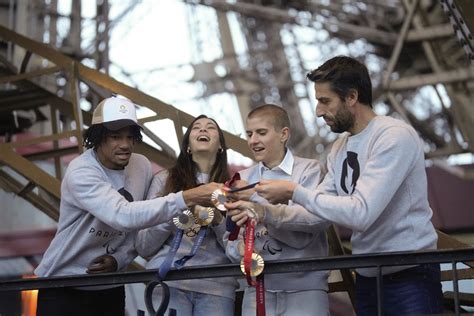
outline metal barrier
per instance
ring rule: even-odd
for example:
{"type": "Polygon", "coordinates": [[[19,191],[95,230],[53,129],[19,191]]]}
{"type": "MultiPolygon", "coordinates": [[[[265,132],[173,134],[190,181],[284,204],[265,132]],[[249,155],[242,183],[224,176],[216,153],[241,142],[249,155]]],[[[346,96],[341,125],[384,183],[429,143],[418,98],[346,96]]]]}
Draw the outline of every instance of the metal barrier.
{"type": "MultiPolygon", "coordinates": [[[[474,248],[467,249],[445,250],[414,252],[396,252],[380,254],[354,255],[326,257],[296,260],[269,261],[265,263],[265,274],[284,273],[299,271],[352,269],[360,268],[376,267],[378,272],[377,282],[378,315],[382,315],[382,280],[381,273],[382,267],[391,266],[416,265],[426,263],[452,263],[455,315],[460,315],[458,277],[456,263],[474,261],[474,248]]],[[[48,288],[75,287],[83,286],[106,285],[136,283],[148,283],[157,279],[157,269],[140,271],[109,273],[90,275],[81,275],[28,279],[11,280],[0,282],[0,291],[25,290],[48,288]]],[[[179,270],[171,269],[163,281],[224,277],[241,277],[242,275],[239,264],[227,264],[225,265],[214,265],[184,268],[179,270]]]]}

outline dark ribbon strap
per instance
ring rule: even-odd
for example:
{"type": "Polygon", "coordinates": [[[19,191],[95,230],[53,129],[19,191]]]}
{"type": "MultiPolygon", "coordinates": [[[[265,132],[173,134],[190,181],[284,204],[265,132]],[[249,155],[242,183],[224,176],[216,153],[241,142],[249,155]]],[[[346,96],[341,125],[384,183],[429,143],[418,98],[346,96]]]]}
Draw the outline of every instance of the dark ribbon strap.
{"type": "Polygon", "coordinates": [[[169,304],[170,292],[169,287],[165,283],[160,280],[154,280],[147,284],[145,291],[145,303],[148,313],[151,315],[161,316],[165,314],[166,311],[169,304]],[[160,305],[156,311],[154,310],[153,303],[152,295],[154,290],[157,285],[160,285],[163,293],[162,298],[160,305]]]}
{"type": "Polygon", "coordinates": [[[181,242],[183,234],[183,230],[178,228],[172,242],[172,246],[169,251],[165,259],[160,266],[158,273],[158,275],[159,279],[163,280],[166,276],[171,267],[171,264],[175,255],[176,254],[181,242]]]}
{"type": "MultiPolygon", "coordinates": [[[[226,215],[226,231],[230,232],[228,239],[229,241],[233,241],[237,239],[238,235],[239,235],[240,227],[236,225],[236,223],[231,220],[231,218],[226,215]]],[[[235,173],[229,181],[225,182],[225,186],[230,188],[233,184],[236,181],[241,179],[239,173],[235,173]]]]}
{"type": "Polygon", "coordinates": [[[180,259],[175,261],[174,265],[177,269],[181,269],[189,259],[190,259],[196,254],[206,235],[207,230],[207,226],[202,226],[200,229],[196,239],[191,250],[189,254],[184,256],[180,259]]]}

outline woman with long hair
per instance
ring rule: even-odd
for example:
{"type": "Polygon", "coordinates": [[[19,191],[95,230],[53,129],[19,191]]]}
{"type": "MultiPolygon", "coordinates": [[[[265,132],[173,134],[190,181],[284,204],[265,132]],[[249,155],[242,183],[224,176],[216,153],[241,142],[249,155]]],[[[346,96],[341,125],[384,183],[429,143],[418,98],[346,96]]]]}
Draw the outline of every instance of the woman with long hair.
{"type": "MultiPolygon", "coordinates": [[[[225,219],[218,210],[197,206],[190,209],[191,227],[177,218],[172,222],[159,225],[139,232],[136,242],[136,249],[141,256],[149,259],[146,269],[158,269],[162,272],[170,268],[174,264],[175,268],[183,265],[188,261],[187,266],[209,265],[230,263],[225,254],[225,247],[223,237],[225,230],[225,219]],[[177,250],[176,246],[178,238],[182,238],[177,250]]],[[[149,191],[148,196],[152,198],[198,186],[210,182],[224,183],[229,177],[225,139],[222,131],[216,121],[204,115],[200,115],[189,125],[182,142],[180,154],[174,167],[156,174],[149,191]]],[[[197,279],[166,282],[170,288],[170,301],[168,310],[175,309],[178,315],[233,315],[235,291],[238,285],[235,279],[226,277],[213,279],[197,279]]],[[[162,299],[156,290],[153,295],[154,306],[162,299]]]]}

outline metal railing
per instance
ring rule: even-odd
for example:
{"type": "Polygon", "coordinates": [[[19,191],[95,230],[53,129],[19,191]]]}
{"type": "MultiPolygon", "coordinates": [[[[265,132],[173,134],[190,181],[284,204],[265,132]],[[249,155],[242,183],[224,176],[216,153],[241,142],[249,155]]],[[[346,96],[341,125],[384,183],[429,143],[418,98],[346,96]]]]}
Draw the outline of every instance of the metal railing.
{"type": "MultiPolygon", "coordinates": [[[[270,261],[265,263],[264,274],[279,273],[284,273],[300,271],[328,270],[351,269],[374,267],[377,269],[377,289],[378,315],[382,315],[383,306],[382,293],[383,280],[381,276],[382,267],[393,266],[416,265],[426,263],[450,263],[452,267],[452,277],[454,296],[455,315],[460,315],[459,288],[458,270],[455,264],[474,260],[474,247],[464,249],[427,251],[419,252],[398,252],[379,254],[351,255],[292,260],[270,261]]],[[[157,280],[157,269],[140,271],[109,273],[90,275],[82,275],[51,277],[45,278],[11,280],[0,282],[0,291],[16,291],[47,288],[55,288],[138,283],[147,283],[157,280]]],[[[178,270],[171,269],[163,281],[224,277],[241,277],[242,273],[239,264],[226,264],[224,265],[213,265],[194,267],[189,267],[178,270]]]]}

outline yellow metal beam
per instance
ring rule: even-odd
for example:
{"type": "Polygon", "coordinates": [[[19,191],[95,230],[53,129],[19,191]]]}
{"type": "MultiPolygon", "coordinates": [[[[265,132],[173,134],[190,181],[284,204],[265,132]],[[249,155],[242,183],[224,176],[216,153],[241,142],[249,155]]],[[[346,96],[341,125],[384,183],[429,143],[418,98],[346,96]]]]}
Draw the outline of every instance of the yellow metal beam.
{"type": "Polygon", "coordinates": [[[60,199],[60,181],[49,174],[30,161],[13,151],[13,148],[7,143],[3,143],[5,144],[0,144],[0,161],[10,166],[14,170],[30,181],[34,183],[58,199],[60,199]]]}

